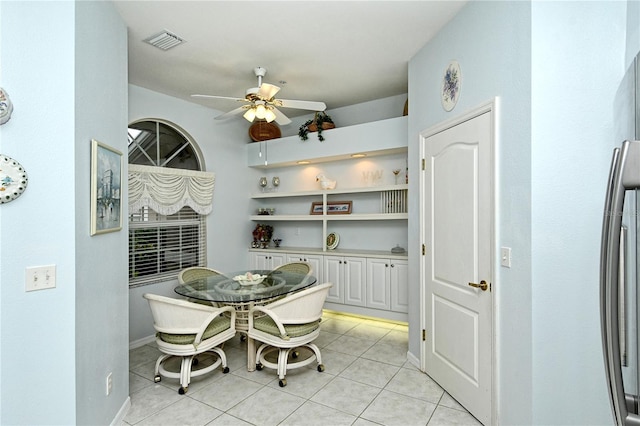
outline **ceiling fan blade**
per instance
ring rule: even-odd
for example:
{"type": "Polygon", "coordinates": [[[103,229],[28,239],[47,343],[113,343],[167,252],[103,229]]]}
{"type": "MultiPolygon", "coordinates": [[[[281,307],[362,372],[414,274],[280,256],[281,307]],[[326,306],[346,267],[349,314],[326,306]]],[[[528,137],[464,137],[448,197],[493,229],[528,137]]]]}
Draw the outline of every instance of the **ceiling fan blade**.
{"type": "Polygon", "coordinates": [[[246,102],[248,100],[244,98],[229,97],[212,95],[194,94],[192,94],[191,97],[202,98],[223,99],[238,101],[242,101],[246,102]]]}
{"type": "Polygon", "coordinates": [[[214,118],[216,120],[226,119],[237,115],[242,113],[247,110],[250,106],[251,105],[245,105],[231,111],[219,115],[214,118]]]}
{"type": "Polygon", "coordinates": [[[322,111],[326,110],[326,105],[324,102],[293,100],[278,99],[273,101],[274,105],[287,108],[293,108],[298,109],[318,111],[322,111]]]}
{"type": "Polygon", "coordinates": [[[275,120],[279,125],[286,125],[291,123],[291,120],[285,115],[276,108],[272,109],[276,117],[275,120]]]}
{"type": "Polygon", "coordinates": [[[280,89],[280,87],[267,83],[262,83],[257,94],[261,99],[265,100],[269,100],[273,98],[278,92],[280,89]]]}

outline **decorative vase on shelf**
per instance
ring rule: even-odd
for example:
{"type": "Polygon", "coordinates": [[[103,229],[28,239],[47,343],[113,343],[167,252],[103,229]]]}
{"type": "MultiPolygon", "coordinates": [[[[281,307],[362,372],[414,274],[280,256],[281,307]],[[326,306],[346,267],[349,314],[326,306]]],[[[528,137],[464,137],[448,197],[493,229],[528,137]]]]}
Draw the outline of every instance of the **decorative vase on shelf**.
{"type": "Polygon", "coordinates": [[[267,178],[265,177],[261,177],[259,181],[259,184],[262,189],[263,193],[264,192],[266,187],[268,184],[267,178]]]}

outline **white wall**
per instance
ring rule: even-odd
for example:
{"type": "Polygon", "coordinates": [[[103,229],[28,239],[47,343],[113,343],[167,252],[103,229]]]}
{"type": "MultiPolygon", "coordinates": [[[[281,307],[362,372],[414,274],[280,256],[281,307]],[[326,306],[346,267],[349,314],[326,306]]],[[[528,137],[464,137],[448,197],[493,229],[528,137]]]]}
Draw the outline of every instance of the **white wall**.
{"type": "Polygon", "coordinates": [[[533,281],[532,304],[533,387],[532,394],[534,424],[611,424],[612,418],[605,384],[599,321],[599,251],[605,190],[612,149],[622,141],[617,139],[617,117],[614,113],[616,94],[624,73],[640,45],[637,39],[638,18],[626,13],[628,5],[637,11],[637,6],[624,2],[535,2],[532,8],[533,27],[532,66],[533,70],[532,135],[532,232],[533,281]]]}
{"type": "Polygon", "coordinates": [[[410,328],[409,350],[416,358],[420,358],[419,265],[419,208],[417,195],[419,174],[419,132],[439,123],[460,115],[495,97],[499,98],[498,142],[496,160],[499,176],[496,185],[498,227],[495,231],[497,244],[512,247],[513,258],[512,269],[496,268],[493,280],[493,292],[498,342],[495,349],[500,371],[495,387],[498,393],[497,402],[500,406],[500,417],[496,420],[503,424],[531,424],[531,326],[530,201],[530,101],[530,4],[526,2],[470,2],[422,49],[409,62],[409,160],[409,180],[411,197],[409,217],[410,306],[409,314],[410,328]],[[460,100],[454,110],[448,113],[441,107],[440,92],[443,73],[449,62],[454,59],[460,63],[462,77],[460,100]]]}
{"type": "Polygon", "coordinates": [[[127,32],[108,2],[37,2],[1,1],[0,58],[3,87],[9,92],[15,107],[12,119],[0,128],[0,151],[20,161],[29,175],[28,189],[20,198],[0,208],[0,300],[2,349],[0,371],[0,424],[106,424],[113,420],[128,395],[128,354],[123,337],[126,331],[126,301],[121,290],[126,284],[119,272],[99,277],[95,271],[118,271],[123,261],[119,253],[126,247],[126,231],[93,238],[89,238],[89,137],[97,137],[115,147],[123,147],[118,130],[126,126],[121,109],[126,109],[126,51],[122,50],[127,32]],[[26,293],[23,288],[25,267],[56,264],[56,288],[26,293]],[[110,398],[104,395],[104,372],[107,368],[114,372],[114,389],[110,398]],[[91,67],[75,54],[90,52],[92,57],[105,50],[104,62],[93,58],[100,67],[91,67]],[[83,32],[89,26],[95,36],[83,32]],[[94,347],[88,347],[92,338],[94,347]]]}

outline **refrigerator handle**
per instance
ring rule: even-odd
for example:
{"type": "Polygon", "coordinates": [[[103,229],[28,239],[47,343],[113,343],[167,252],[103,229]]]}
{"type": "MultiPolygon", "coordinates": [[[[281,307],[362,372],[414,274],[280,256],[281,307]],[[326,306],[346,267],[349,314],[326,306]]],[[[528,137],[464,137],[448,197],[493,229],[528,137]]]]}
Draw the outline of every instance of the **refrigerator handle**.
{"type": "Polygon", "coordinates": [[[620,150],[614,150],[606,196],[601,241],[600,301],[603,348],[603,353],[607,383],[614,418],[616,425],[640,425],[640,417],[635,413],[629,413],[627,398],[624,393],[621,366],[619,316],[619,288],[618,284],[620,261],[620,245],[622,217],[625,194],[626,189],[636,189],[640,187],[640,141],[625,141],[620,150]]]}
{"type": "Polygon", "coordinates": [[[611,210],[613,189],[615,177],[618,173],[620,157],[620,149],[616,148],[613,152],[613,157],[611,163],[607,185],[601,237],[600,270],[600,308],[601,334],[603,349],[603,355],[605,366],[605,374],[610,402],[616,425],[621,425],[621,414],[617,408],[614,389],[616,384],[612,382],[611,359],[612,355],[609,350],[610,346],[610,333],[609,326],[610,322],[609,299],[608,295],[609,291],[607,278],[609,261],[608,254],[610,222],[612,214],[611,210]]]}

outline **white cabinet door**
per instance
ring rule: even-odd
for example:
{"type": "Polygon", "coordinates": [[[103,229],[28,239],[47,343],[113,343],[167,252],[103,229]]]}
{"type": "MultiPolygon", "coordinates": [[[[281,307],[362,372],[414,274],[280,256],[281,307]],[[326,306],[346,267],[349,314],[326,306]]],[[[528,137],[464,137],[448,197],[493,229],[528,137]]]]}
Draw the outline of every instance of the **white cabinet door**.
{"type": "Polygon", "coordinates": [[[390,307],[392,311],[408,313],[408,262],[404,260],[391,260],[390,277],[390,307]]]}
{"type": "Polygon", "coordinates": [[[323,269],[323,275],[325,282],[332,282],[333,286],[330,289],[326,299],[329,302],[344,304],[343,277],[342,258],[338,256],[324,256],[323,269]]]}
{"type": "Polygon", "coordinates": [[[366,305],[367,307],[386,310],[390,310],[390,263],[389,259],[383,259],[371,258],[367,260],[367,274],[366,305]]]}
{"type": "Polygon", "coordinates": [[[323,261],[323,255],[293,254],[288,254],[287,258],[287,262],[295,262],[299,261],[306,262],[310,264],[312,268],[311,274],[317,278],[317,283],[321,283],[325,282],[323,272],[324,268],[323,261]]]}
{"type": "Polygon", "coordinates": [[[346,304],[360,306],[366,306],[366,286],[367,282],[366,277],[366,258],[352,257],[344,257],[342,260],[342,265],[344,282],[344,303],[346,304]]]}
{"type": "Polygon", "coordinates": [[[253,270],[258,269],[270,269],[268,265],[269,261],[269,255],[265,252],[251,252],[250,261],[250,266],[249,268],[253,270]]]}
{"type": "Polygon", "coordinates": [[[286,257],[285,253],[273,252],[269,254],[269,261],[270,259],[269,268],[266,269],[273,269],[286,263],[286,257]]]}
{"type": "Polygon", "coordinates": [[[266,252],[251,252],[250,259],[250,269],[265,270],[270,270],[285,263],[286,257],[284,253],[272,252],[264,251],[266,252]]]}

